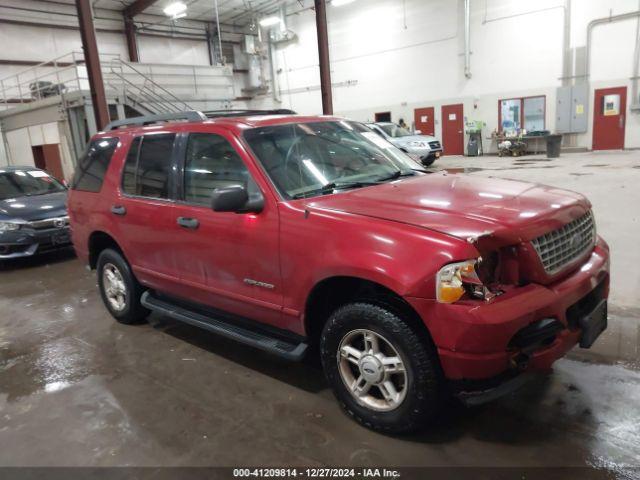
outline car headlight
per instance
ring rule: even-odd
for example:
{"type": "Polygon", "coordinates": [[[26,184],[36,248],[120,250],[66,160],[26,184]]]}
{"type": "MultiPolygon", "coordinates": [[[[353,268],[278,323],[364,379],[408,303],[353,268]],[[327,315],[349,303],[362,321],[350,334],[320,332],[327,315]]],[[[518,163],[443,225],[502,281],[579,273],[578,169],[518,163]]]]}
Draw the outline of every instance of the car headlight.
{"type": "Polygon", "coordinates": [[[466,293],[470,293],[473,297],[480,298],[484,298],[486,290],[476,271],[476,266],[479,261],[474,259],[447,265],[440,269],[437,274],[436,283],[436,297],[438,302],[443,303],[454,303],[463,297],[466,293]]]}
{"type": "Polygon", "coordinates": [[[420,141],[412,141],[411,143],[410,141],[410,146],[413,147],[425,147],[428,145],[424,142],[420,141]]]}
{"type": "Polygon", "coordinates": [[[14,231],[20,229],[20,224],[11,222],[0,222],[0,233],[10,231],[14,231]]]}

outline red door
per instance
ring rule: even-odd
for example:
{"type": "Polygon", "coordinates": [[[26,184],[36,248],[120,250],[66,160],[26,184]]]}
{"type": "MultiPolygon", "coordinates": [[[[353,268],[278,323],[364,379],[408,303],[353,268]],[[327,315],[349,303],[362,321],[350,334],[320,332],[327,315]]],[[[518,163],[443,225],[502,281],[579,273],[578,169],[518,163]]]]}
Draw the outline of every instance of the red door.
{"type": "Polygon", "coordinates": [[[442,106],[442,143],[444,155],[464,155],[464,131],[463,104],[456,104],[442,106]]]}
{"type": "Polygon", "coordinates": [[[420,130],[422,134],[434,136],[435,134],[434,107],[427,107],[425,108],[419,108],[414,110],[414,121],[416,130],[420,130]]]}
{"type": "Polygon", "coordinates": [[[58,144],[44,144],[46,145],[31,146],[34,159],[34,163],[37,168],[47,171],[52,176],[60,181],[64,180],[64,176],[58,144]]]}
{"type": "Polygon", "coordinates": [[[600,89],[595,91],[594,112],[593,143],[593,150],[610,150],[623,149],[625,140],[625,122],[627,87],[618,87],[616,88],[600,89]]]}

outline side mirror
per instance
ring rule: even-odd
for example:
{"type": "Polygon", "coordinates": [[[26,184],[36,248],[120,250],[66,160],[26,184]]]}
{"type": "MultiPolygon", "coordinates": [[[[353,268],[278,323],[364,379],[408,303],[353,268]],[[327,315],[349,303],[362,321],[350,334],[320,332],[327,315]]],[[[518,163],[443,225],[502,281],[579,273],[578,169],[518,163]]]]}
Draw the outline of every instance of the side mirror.
{"type": "Polygon", "coordinates": [[[259,192],[250,199],[247,190],[244,186],[237,185],[229,187],[215,189],[212,195],[211,203],[211,207],[214,211],[219,212],[252,213],[260,213],[264,207],[264,198],[259,192]]]}

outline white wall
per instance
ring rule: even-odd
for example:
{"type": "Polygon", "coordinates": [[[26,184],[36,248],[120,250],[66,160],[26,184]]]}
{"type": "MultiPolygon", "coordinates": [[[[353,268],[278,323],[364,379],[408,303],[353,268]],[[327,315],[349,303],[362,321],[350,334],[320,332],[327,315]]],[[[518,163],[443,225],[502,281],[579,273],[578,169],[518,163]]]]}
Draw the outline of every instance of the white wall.
{"type": "MultiPolygon", "coordinates": [[[[472,0],[471,35],[471,79],[464,77],[463,0],[358,0],[343,7],[328,6],[329,35],[332,81],[336,83],[354,82],[355,86],[335,86],[333,91],[335,113],[361,120],[372,120],[376,111],[391,111],[395,121],[401,117],[410,123],[415,107],[436,106],[436,134],[440,135],[440,105],[463,102],[468,120],[482,120],[487,123],[486,136],[498,126],[498,100],[505,98],[538,95],[546,95],[546,129],[555,130],[555,89],[562,85],[565,0],[472,0]]],[[[282,69],[279,79],[283,93],[281,106],[305,113],[319,113],[321,106],[314,11],[306,10],[288,18],[289,28],[297,34],[299,40],[278,50],[278,67],[282,69]]],[[[597,27],[593,35],[590,118],[589,133],[577,135],[576,146],[590,148],[593,110],[593,88],[627,86],[630,104],[632,67],[637,20],[628,21],[597,27]]],[[[572,48],[585,47],[588,22],[594,19],[639,10],[639,0],[572,0],[570,43],[572,48]]],[[[626,143],[627,148],[640,148],[640,115],[628,111],[626,143]]],[[[274,104],[269,97],[252,102],[258,107],[274,104]]]]}

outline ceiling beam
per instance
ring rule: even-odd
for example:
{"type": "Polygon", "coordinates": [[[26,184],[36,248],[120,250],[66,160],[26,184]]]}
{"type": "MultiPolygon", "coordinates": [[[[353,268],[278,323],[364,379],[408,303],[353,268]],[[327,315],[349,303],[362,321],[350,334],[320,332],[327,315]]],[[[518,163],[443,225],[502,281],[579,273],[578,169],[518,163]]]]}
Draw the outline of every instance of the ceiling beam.
{"type": "Polygon", "coordinates": [[[145,10],[150,7],[158,1],[156,0],[137,0],[123,10],[123,15],[126,17],[132,18],[141,13],[145,10]]]}

